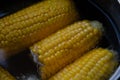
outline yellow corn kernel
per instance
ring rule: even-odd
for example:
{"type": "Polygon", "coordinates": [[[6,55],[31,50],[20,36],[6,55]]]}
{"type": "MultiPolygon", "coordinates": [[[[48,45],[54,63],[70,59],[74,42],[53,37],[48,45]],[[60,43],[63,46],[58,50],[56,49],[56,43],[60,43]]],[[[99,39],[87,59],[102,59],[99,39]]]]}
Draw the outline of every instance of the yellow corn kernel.
{"type": "Polygon", "coordinates": [[[15,13],[5,17],[1,19],[0,20],[0,49],[3,49],[6,53],[10,53],[5,55],[8,56],[9,56],[22,50],[25,49],[34,43],[44,38],[52,33],[69,24],[70,24],[75,21],[79,18],[78,15],[77,10],[76,12],[75,7],[73,1],[69,0],[44,0],[46,1],[42,1],[29,7],[15,13]]]}
{"type": "Polygon", "coordinates": [[[0,68],[0,80],[16,80],[13,76],[1,67],[0,68]]]}
{"type": "Polygon", "coordinates": [[[54,34],[35,44],[31,47],[31,50],[35,60],[38,60],[39,63],[43,64],[40,68],[41,75],[43,80],[48,78],[52,75],[53,75],[68,64],[70,63],[81,56],[85,52],[94,47],[98,42],[98,41],[102,34],[100,29],[98,27],[100,26],[94,26],[92,25],[98,23],[96,24],[102,25],[98,22],[82,21],[79,21],[61,30],[60,30],[54,34]]]}
{"type": "Polygon", "coordinates": [[[81,57],[71,64],[67,66],[52,77],[48,80],[108,80],[111,75],[114,71],[117,66],[118,62],[114,60],[116,59],[113,58],[115,58],[114,54],[110,51],[106,49],[101,48],[97,48],[97,49],[92,50],[86,54],[81,57]]]}

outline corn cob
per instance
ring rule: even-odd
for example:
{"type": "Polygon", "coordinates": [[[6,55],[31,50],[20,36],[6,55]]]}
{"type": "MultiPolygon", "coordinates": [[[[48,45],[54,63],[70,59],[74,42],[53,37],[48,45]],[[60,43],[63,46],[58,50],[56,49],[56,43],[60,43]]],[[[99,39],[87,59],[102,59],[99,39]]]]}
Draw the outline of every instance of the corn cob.
{"type": "Polygon", "coordinates": [[[40,2],[22,10],[10,15],[5,17],[1,19],[0,20],[0,49],[3,49],[6,53],[10,53],[5,55],[6,56],[10,56],[28,47],[37,41],[38,41],[44,38],[52,33],[65,26],[77,20],[78,18],[78,14],[75,9],[74,4],[71,0],[47,0],[40,2]]]}
{"type": "Polygon", "coordinates": [[[50,80],[108,80],[108,79],[113,72],[117,66],[118,62],[113,58],[115,57],[113,53],[110,51],[106,49],[100,48],[96,49],[95,49],[89,52],[80,58],[76,60],[76,61],[71,64],[67,66],[59,72],[54,76],[49,79],[50,80]]]}
{"type": "Polygon", "coordinates": [[[0,68],[0,80],[16,80],[13,76],[1,67],[0,68]]]}
{"type": "Polygon", "coordinates": [[[91,25],[97,24],[102,25],[98,22],[92,22],[85,20],[83,21],[77,22],[61,30],[39,42],[35,44],[31,47],[31,50],[35,60],[38,64],[39,61],[42,65],[41,67],[40,65],[41,76],[43,80],[48,78],[52,75],[54,74],[65,66],[70,63],[74,60],[81,56],[82,54],[92,48],[97,44],[99,39],[102,34],[100,29],[96,28],[99,26],[93,26],[91,25]],[[38,63],[37,61],[38,59],[38,63]]]}

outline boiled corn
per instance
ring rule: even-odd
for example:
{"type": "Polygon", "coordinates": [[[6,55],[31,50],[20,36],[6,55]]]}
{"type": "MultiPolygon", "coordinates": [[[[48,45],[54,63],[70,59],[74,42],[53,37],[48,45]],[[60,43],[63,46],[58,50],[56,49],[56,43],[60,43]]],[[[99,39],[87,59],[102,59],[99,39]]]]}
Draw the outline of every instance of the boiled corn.
{"type": "Polygon", "coordinates": [[[67,66],[59,72],[54,76],[49,79],[50,80],[108,80],[111,75],[117,66],[118,62],[113,58],[115,58],[114,54],[110,51],[106,49],[98,48],[99,49],[95,49],[89,52],[82,57],[78,59],[74,62],[71,64],[67,66]]]}
{"type": "Polygon", "coordinates": [[[95,21],[91,22],[86,20],[78,22],[77,22],[59,31],[45,39],[33,45],[31,48],[32,53],[36,62],[38,63],[38,62],[42,64],[40,67],[41,76],[43,80],[49,78],[49,77],[57,72],[68,64],[79,57],[85,52],[94,47],[98,42],[102,34],[101,30],[99,29],[98,30],[98,26],[92,26],[95,24],[99,24],[99,27],[100,27],[101,24],[99,22],[95,21]]]}
{"type": "Polygon", "coordinates": [[[5,51],[5,53],[9,53],[10,54],[5,54],[5,56],[9,56],[13,55],[10,53],[16,53],[28,47],[37,41],[42,39],[49,35],[50,34],[67,25],[75,21],[79,18],[78,15],[77,11],[75,10],[74,3],[70,0],[47,0],[40,2],[34,5],[17,12],[1,19],[0,20],[0,51],[1,49],[5,51]]]}
{"type": "Polygon", "coordinates": [[[0,80],[16,80],[13,76],[1,67],[0,68],[0,80]]]}

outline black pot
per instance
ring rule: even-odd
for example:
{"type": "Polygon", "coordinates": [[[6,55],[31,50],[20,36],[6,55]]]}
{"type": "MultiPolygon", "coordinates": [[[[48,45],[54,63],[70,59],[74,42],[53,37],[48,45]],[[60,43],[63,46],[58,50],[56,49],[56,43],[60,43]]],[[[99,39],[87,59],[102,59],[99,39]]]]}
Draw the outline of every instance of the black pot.
{"type": "MultiPolygon", "coordinates": [[[[103,25],[105,29],[105,34],[101,42],[100,41],[100,46],[106,48],[114,49],[115,50],[119,53],[120,53],[120,5],[118,1],[116,0],[74,0],[77,8],[79,12],[82,17],[81,19],[97,20],[103,23],[103,25]]],[[[25,53],[30,53],[29,50],[28,50],[21,52],[26,54],[19,54],[14,57],[10,58],[5,65],[4,63],[3,66],[14,75],[17,76],[22,76],[18,73],[27,74],[31,73],[37,75],[39,75],[36,73],[37,69],[36,64],[31,60],[30,56],[27,55],[30,55],[25,53]]],[[[37,2],[41,0],[1,0],[0,3],[0,16],[1,18],[5,16],[15,12],[21,9],[37,2]]],[[[119,76],[120,76],[119,73],[120,72],[119,69],[115,72],[117,73],[109,80],[118,80],[119,76]]],[[[120,59],[119,56],[118,59],[120,59]]]]}

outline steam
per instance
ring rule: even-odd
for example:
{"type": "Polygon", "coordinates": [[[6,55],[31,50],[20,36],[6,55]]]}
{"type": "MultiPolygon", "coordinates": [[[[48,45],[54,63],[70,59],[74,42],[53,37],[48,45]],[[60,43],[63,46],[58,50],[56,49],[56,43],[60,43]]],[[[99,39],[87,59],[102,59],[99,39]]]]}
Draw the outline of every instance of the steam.
{"type": "Polygon", "coordinates": [[[37,76],[33,74],[28,74],[30,75],[23,75],[19,77],[17,77],[17,80],[40,80],[37,76]]]}
{"type": "Polygon", "coordinates": [[[4,50],[2,49],[0,49],[0,64],[4,66],[7,66],[7,63],[4,50]]]}

